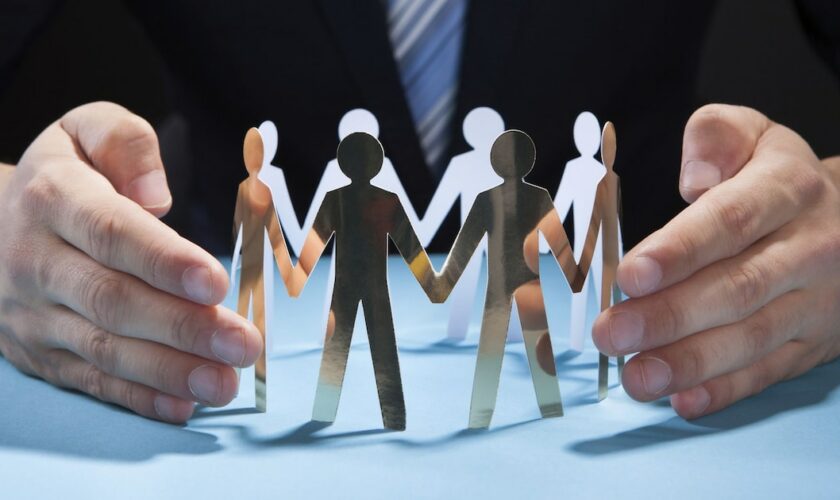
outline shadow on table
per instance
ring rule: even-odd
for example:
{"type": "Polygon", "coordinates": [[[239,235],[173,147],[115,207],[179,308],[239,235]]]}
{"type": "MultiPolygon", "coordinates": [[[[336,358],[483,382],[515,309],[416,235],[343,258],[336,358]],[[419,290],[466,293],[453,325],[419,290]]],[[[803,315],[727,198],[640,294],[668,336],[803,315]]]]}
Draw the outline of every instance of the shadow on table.
{"type": "Polygon", "coordinates": [[[200,455],[222,450],[215,436],[139,417],[132,413],[115,406],[103,403],[78,393],[59,389],[39,380],[22,375],[0,357],[0,380],[17,379],[11,384],[0,384],[0,401],[4,402],[0,408],[0,449],[18,449],[30,452],[38,452],[101,460],[132,462],[145,461],[164,454],[200,455]]]}
{"type": "Polygon", "coordinates": [[[253,448],[306,447],[321,446],[354,447],[377,445],[393,445],[410,448],[424,448],[450,445],[463,440],[496,434],[544,420],[534,419],[488,429],[466,429],[431,440],[415,440],[404,438],[404,433],[382,428],[330,433],[321,433],[330,428],[332,424],[323,422],[311,421],[280,435],[264,437],[254,435],[248,427],[243,425],[211,425],[210,427],[232,430],[237,433],[240,441],[253,448]],[[353,439],[377,436],[381,439],[353,439]]]}
{"type": "Polygon", "coordinates": [[[586,455],[601,455],[634,450],[681,440],[715,434],[733,430],[773,417],[784,412],[816,405],[824,401],[840,384],[840,360],[815,369],[803,376],[774,386],[755,396],[742,401],[722,411],[691,421],[676,416],[657,424],[642,427],[610,436],[577,442],[570,446],[571,451],[586,455]]]}

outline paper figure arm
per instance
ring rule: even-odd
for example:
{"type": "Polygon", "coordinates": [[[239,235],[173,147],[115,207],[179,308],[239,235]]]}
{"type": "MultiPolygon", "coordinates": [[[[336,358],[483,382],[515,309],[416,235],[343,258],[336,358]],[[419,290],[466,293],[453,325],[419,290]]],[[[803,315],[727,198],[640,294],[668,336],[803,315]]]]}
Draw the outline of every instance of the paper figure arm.
{"type": "Polygon", "coordinates": [[[427,253],[416,233],[404,208],[400,204],[395,212],[395,219],[393,223],[393,229],[389,235],[417,281],[432,302],[442,302],[439,298],[441,294],[439,280],[427,253]]]}
{"type": "Polygon", "coordinates": [[[451,165],[445,171],[420,223],[417,229],[420,240],[423,246],[428,246],[442,224],[445,218],[460,195],[458,188],[459,182],[459,175],[455,166],[451,165]]]}
{"type": "Polygon", "coordinates": [[[554,205],[561,220],[565,220],[567,217],[573,202],[573,194],[577,188],[582,186],[570,186],[571,180],[574,174],[570,172],[568,163],[564,170],[554,201],[554,205]]]}
{"type": "Polygon", "coordinates": [[[605,211],[604,202],[609,195],[608,182],[608,176],[605,176],[599,183],[597,188],[595,200],[583,249],[580,260],[578,263],[580,286],[582,286],[583,282],[588,274],[591,266],[593,257],[605,211]]]}
{"type": "Polygon", "coordinates": [[[550,207],[546,207],[546,214],[540,222],[537,229],[542,233],[550,249],[561,268],[573,292],[577,293],[582,289],[584,280],[586,275],[580,273],[578,264],[575,262],[574,253],[563,226],[562,221],[558,212],[552,203],[550,207]]]}
{"type": "Polygon", "coordinates": [[[280,272],[290,296],[295,297],[299,296],[318,262],[334,232],[332,213],[334,208],[331,197],[327,196],[316,214],[311,228],[308,232],[305,239],[296,264],[292,266],[290,257],[287,250],[283,253],[278,254],[275,245],[275,256],[280,272]]]}
{"type": "Polygon", "coordinates": [[[486,221],[485,217],[492,209],[487,202],[486,196],[482,193],[478,197],[470,210],[447,258],[442,269],[438,274],[439,280],[438,289],[440,302],[444,302],[449,295],[460,278],[487,231],[486,221]]]}

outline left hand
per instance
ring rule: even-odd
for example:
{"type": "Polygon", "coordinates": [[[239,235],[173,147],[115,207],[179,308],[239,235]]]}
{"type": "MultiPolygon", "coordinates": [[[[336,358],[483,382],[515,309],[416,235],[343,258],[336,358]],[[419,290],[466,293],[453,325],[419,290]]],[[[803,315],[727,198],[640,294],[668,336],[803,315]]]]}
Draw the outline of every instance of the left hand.
{"type": "Polygon", "coordinates": [[[749,108],[709,104],[693,114],[685,129],[680,189],[684,199],[692,204],[665,226],[628,252],[618,269],[617,282],[630,299],[600,314],[593,328],[593,340],[601,352],[613,356],[639,352],[625,367],[622,384],[634,399],[646,401],[669,395],[676,413],[688,419],[718,411],[777,382],[797,376],[840,355],[840,156],[821,161],[799,135],[749,108]]]}

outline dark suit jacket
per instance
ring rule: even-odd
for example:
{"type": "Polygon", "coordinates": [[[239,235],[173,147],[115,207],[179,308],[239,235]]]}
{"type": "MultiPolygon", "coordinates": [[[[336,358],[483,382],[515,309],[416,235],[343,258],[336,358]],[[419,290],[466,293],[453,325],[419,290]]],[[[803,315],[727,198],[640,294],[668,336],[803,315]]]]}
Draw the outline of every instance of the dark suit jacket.
{"type": "MultiPolygon", "coordinates": [[[[176,207],[170,220],[178,230],[216,252],[229,251],[228,234],[237,185],[245,175],[240,148],[246,129],[270,118],[278,125],[279,149],[273,164],[283,167],[293,189],[293,202],[303,216],[326,163],[336,155],[338,121],[345,112],[356,107],[368,108],[379,117],[382,141],[419,213],[423,213],[437,182],[426,168],[392,56],[382,0],[316,0],[209,2],[201,0],[125,0],[164,56],[169,71],[172,95],[187,132],[177,154],[164,158],[175,187],[176,207]]],[[[683,208],[677,189],[683,125],[696,105],[694,87],[700,50],[714,1],[634,0],[470,0],[450,154],[467,151],[459,126],[466,114],[477,105],[499,109],[508,127],[527,131],[537,144],[537,164],[528,180],[555,192],[566,161],[577,156],[571,130],[577,113],[586,109],[616,124],[619,146],[615,170],[622,176],[625,242],[631,246],[683,208]]],[[[840,4],[831,0],[799,1],[803,19],[829,59],[840,63],[840,4]]],[[[457,212],[433,248],[449,247],[456,229],[457,212]]]]}

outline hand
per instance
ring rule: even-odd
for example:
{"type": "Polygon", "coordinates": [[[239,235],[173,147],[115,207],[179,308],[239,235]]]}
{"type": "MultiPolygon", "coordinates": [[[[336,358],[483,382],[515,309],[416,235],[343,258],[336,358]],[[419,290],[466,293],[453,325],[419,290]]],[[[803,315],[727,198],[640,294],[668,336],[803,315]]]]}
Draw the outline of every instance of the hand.
{"type": "Polygon", "coordinates": [[[115,104],[95,103],[75,108],[49,127],[29,146],[0,193],[0,332],[0,353],[19,369],[60,386],[74,389],[125,407],[147,417],[180,423],[192,416],[194,400],[213,406],[227,404],[237,393],[237,377],[232,367],[254,364],[263,346],[257,328],[218,304],[226,294],[229,279],[220,263],[156,219],[168,211],[171,201],[154,131],[148,123],[115,104]]]}
{"type": "Polygon", "coordinates": [[[676,413],[688,419],[712,413],[784,379],[792,378],[840,355],[840,157],[820,161],[802,138],[752,109],[714,104],[697,110],[685,128],[680,191],[691,205],[665,226],[630,251],[618,268],[617,281],[630,299],[602,313],[592,330],[595,345],[610,356],[641,352],[626,364],[622,384],[633,398],[646,402],[669,394],[676,413]]]}

